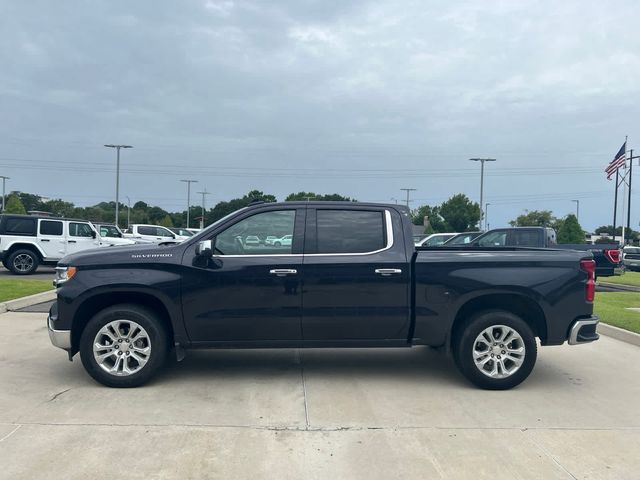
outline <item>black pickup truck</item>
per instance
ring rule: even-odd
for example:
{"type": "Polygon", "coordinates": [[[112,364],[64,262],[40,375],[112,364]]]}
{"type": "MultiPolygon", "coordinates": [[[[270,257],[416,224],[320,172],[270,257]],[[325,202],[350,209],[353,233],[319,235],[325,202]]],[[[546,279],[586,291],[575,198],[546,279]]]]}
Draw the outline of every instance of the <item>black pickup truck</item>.
{"type": "Polygon", "coordinates": [[[82,363],[92,378],[111,387],[131,387],[143,384],[157,372],[171,351],[180,360],[188,348],[404,347],[427,345],[451,352],[461,372],[473,383],[487,389],[507,389],[520,383],[530,374],[537,358],[537,336],[542,345],[579,344],[597,340],[597,317],[593,316],[594,262],[589,252],[507,247],[471,248],[414,248],[409,210],[397,205],[331,202],[258,203],[233,213],[181,244],[122,247],[79,253],[65,257],[57,266],[57,300],[49,313],[48,326],[51,343],[67,351],[70,359],[79,351],[82,363]]]}
{"type": "Polygon", "coordinates": [[[590,252],[593,256],[596,267],[595,271],[596,277],[614,276],[623,274],[623,269],[621,262],[620,247],[616,244],[557,244],[555,230],[548,227],[514,227],[510,228],[500,228],[490,230],[475,238],[472,243],[459,246],[463,247],[469,245],[482,247],[495,246],[518,246],[586,251],[590,252]]]}

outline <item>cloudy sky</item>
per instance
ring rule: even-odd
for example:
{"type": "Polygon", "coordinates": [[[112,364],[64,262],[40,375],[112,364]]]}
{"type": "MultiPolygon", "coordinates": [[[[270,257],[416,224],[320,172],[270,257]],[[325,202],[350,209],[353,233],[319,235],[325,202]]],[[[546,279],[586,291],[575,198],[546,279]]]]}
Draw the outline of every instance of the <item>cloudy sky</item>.
{"type": "MultiPolygon", "coordinates": [[[[386,202],[404,198],[400,188],[414,187],[412,206],[438,203],[461,191],[479,201],[479,166],[467,158],[484,156],[498,158],[486,168],[485,191],[490,226],[501,226],[526,209],[549,209],[562,216],[575,210],[574,198],[580,200],[580,220],[587,229],[612,222],[613,186],[601,172],[627,136],[640,153],[640,40],[631,21],[640,13],[637,1],[355,1],[311,0],[269,1],[195,0],[185,1],[30,1],[0,1],[0,175],[11,176],[7,188],[63,198],[84,206],[114,198],[115,152],[101,146],[105,143],[129,143],[136,148],[122,152],[121,195],[175,210],[185,207],[186,188],[180,178],[198,179],[197,192],[206,186],[209,203],[239,196],[254,188],[283,197],[293,191],[336,192],[365,200],[386,202]]],[[[632,225],[639,226],[640,194],[633,196],[632,225]]]]}

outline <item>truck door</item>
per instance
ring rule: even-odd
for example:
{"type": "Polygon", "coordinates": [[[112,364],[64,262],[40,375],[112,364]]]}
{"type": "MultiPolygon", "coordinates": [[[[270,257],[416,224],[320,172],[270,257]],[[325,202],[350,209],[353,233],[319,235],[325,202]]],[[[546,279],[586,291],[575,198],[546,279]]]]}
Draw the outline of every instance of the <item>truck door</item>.
{"type": "Polygon", "coordinates": [[[37,240],[46,260],[57,260],[62,258],[66,254],[65,239],[63,229],[63,221],[57,220],[51,220],[39,219],[37,240]]]}
{"type": "Polygon", "coordinates": [[[396,210],[351,206],[333,206],[325,208],[308,208],[305,236],[303,312],[303,338],[305,342],[330,343],[350,343],[378,341],[382,344],[390,342],[407,342],[410,323],[410,259],[406,255],[401,216],[396,210]]]}
{"type": "Polygon", "coordinates": [[[184,322],[189,336],[193,342],[253,344],[263,343],[280,344],[297,344],[301,341],[302,273],[302,251],[303,245],[305,208],[280,206],[249,212],[230,225],[225,225],[221,231],[213,232],[209,238],[215,246],[212,258],[195,257],[195,245],[189,246],[183,257],[182,293],[184,322]],[[292,242],[275,245],[264,242],[269,235],[279,238],[292,234],[292,242]],[[259,241],[247,245],[244,240],[248,237],[257,237],[259,241]]]}

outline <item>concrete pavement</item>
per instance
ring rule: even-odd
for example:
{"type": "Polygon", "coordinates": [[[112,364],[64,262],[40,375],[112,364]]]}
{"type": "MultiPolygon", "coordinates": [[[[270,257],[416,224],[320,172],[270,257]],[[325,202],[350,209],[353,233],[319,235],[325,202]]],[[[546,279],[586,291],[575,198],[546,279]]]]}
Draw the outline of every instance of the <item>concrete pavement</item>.
{"type": "Polygon", "coordinates": [[[427,348],[400,350],[312,350],[192,351],[180,365],[173,362],[152,384],[139,389],[117,390],[99,386],[85,374],[77,357],[71,364],[64,353],[50,346],[42,313],[8,313],[0,316],[0,478],[198,478],[280,478],[387,479],[391,478],[514,479],[632,479],[640,477],[640,348],[605,337],[593,345],[540,348],[537,368],[522,386],[507,392],[485,392],[468,385],[447,357],[427,348]]]}

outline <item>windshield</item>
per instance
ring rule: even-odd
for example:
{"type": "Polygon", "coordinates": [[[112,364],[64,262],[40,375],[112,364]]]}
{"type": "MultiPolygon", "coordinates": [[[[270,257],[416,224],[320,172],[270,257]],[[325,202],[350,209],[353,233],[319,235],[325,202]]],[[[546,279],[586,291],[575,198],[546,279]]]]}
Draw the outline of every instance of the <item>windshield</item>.
{"type": "Polygon", "coordinates": [[[114,226],[102,225],[100,225],[99,230],[100,235],[101,237],[105,237],[120,238],[121,234],[119,230],[114,226]]]}

